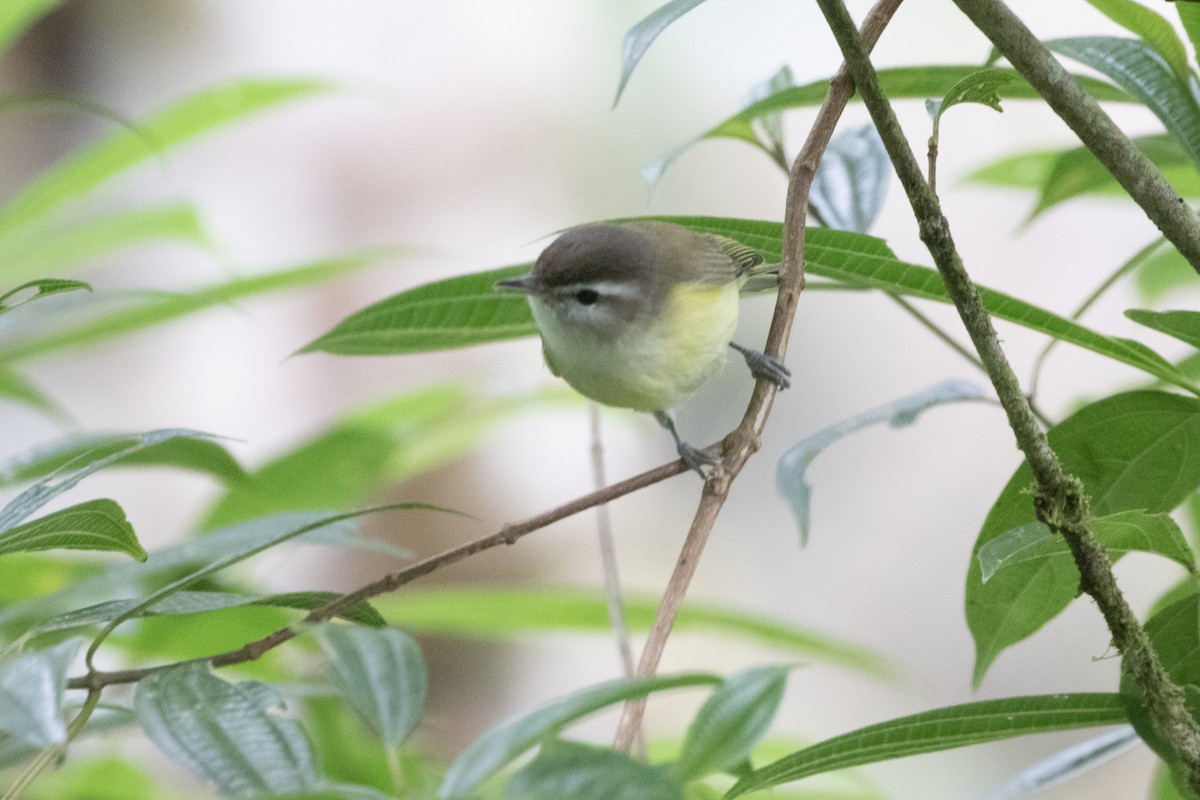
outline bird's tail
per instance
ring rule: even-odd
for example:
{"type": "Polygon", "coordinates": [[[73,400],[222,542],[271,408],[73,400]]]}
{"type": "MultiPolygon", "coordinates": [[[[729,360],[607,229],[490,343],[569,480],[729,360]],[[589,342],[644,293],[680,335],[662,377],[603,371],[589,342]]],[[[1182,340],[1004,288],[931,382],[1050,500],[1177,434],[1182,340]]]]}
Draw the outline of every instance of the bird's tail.
{"type": "Polygon", "coordinates": [[[760,293],[774,291],[778,288],[778,275],[780,264],[776,263],[771,264],[761,263],[752,267],[745,273],[746,277],[740,288],[740,293],[745,294],[760,293]]]}

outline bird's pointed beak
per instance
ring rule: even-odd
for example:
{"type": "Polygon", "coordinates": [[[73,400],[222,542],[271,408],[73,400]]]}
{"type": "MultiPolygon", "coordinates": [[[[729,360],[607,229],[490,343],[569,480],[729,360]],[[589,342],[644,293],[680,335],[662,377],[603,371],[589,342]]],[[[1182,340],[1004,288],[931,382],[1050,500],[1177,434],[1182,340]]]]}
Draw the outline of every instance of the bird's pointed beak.
{"type": "Polygon", "coordinates": [[[498,281],[493,285],[493,289],[498,291],[513,292],[519,292],[525,294],[530,294],[535,292],[537,287],[533,272],[523,275],[498,281]]]}

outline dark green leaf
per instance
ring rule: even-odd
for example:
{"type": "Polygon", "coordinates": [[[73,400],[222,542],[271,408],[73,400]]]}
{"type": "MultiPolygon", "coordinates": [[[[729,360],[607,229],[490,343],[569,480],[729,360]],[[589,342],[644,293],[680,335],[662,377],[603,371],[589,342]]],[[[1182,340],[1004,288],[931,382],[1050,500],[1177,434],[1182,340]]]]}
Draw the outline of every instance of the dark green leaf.
{"type": "Polygon", "coordinates": [[[981,69],[966,76],[951,86],[939,100],[926,100],[927,109],[936,124],[944,113],[956,105],[963,103],[973,103],[985,105],[999,112],[1001,111],[1001,93],[1010,85],[1018,83],[1021,79],[1010,70],[989,67],[981,69]]]}
{"type": "Polygon", "coordinates": [[[68,669],[80,646],[80,640],[69,640],[47,649],[33,652],[0,662],[0,743],[7,752],[21,752],[64,744],[68,737],[62,709],[68,669]]]}
{"type": "MultiPolygon", "coordinates": [[[[380,597],[375,604],[392,623],[419,632],[485,637],[510,637],[521,633],[581,631],[610,634],[611,624],[603,594],[576,588],[559,587],[541,588],[450,588],[407,591],[402,598],[380,597]]],[[[877,676],[891,675],[892,669],[879,655],[864,647],[822,633],[755,614],[690,601],[680,610],[674,629],[678,634],[699,633],[735,637],[877,676]]],[[[624,612],[626,624],[635,632],[650,630],[661,597],[626,592],[624,612]]]]}
{"type": "Polygon", "coordinates": [[[809,197],[809,203],[825,225],[834,229],[866,233],[874,222],[884,202],[888,183],[892,174],[890,161],[874,126],[869,125],[839,133],[831,140],[814,177],[809,197]]]}
{"type": "Polygon", "coordinates": [[[1111,37],[1081,37],[1046,41],[1045,45],[1053,51],[1091,67],[1112,80],[1139,100],[1157,116],[1170,134],[1179,140],[1194,164],[1200,167],[1200,108],[1184,80],[1179,77],[1162,55],[1143,41],[1111,37]]]}
{"type": "Polygon", "coordinates": [[[669,25],[705,0],[670,0],[633,26],[626,34],[622,44],[622,63],[621,74],[614,102],[614,106],[618,103],[632,72],[653,42],[669,25]]]}
{"type": "Polygon", "coordinates": [[[823,772],[924,753],[936,752],[1030,734],[1122,723],[1126,717],[1119,695],[1112,694],[1057,694],[991,700],[937,709],[870,726],[821,742],[754,771],[735,785],[725,796],[728,800],[754,791],[776,786],[823,772]]]}
{"type": "Polygon", "coordinates": [[[4,52],[15,41],[35,22],[60,4],[63,0],[5,0],[0,5],[0,53],[4,52]]]}
{"type": "Polygon", "coordinates": [[[17,552],[30,552],[59,549],[118,552],[124,553],[140,561],[145,561],[147,557],[121,507],[114,501],[107,499],[96,499],[52,512],[38,519],[0,531],[0,556],[17,552]]]}
{"type": "Polygon", "coordinates": [[[227,123],[294,99],[312,95],[326,88],[324,84],[309,80],[241,80],[204,90],[171,105],[142,122],[138,131],[122,130],[70,156],[29,184],[0,210],[0,235],[37,220],[72,199],[84,195],[119,173],[171,148],[227,123]],[[148,147],[147,137],[154,144],[148,147]]]}
{"type": "Polygon", "coordinates": [[[1171,24],[1167,19],[1146,6],[1132,0],[1086,0],[1094,7],[1110,19],[1136,35],[1150,46],[1169,64],[1176,75],[1182,81],[1188,80],[1189,70],[1186,48],[1171,24]]]}
{"type": "Polygon", "coordinates": [[[894,429],[910,424],[925,410],[936,405],[958,401],[983,399],[983,391],[967,381],[950,380],[938,384],[928,389],[855,415],[806,437],[785,451],[776,466],[776,488],[790,504],[800,532],[801,543],[806,545],[809,531],[809,513],[812,489],[806,478],[807,468],[820,453],[837,441],[868,426],[886,422],[894,429]]]}
{"type": "MultiPolygon", "coordinates": [[[[1099,517],[1129,510],[1145,510],[1151,515],[1172,510],[1200,485],[1200,400],[1160,392],[1144,391],[1113,395],[1083,408],[1049,431],[1049,441],[1068,472],[1080,478],[1091,500],[1091,512],[1099,517]]],[[[1007,567],[982,584],[978,553],[991,540],[1011,530],[1035,521],[1033,498],[1026,492],[1033,484],[1032,473],[1026,463],[1015,472],[990,511],[979,534],[968,569],[966,588],[966,617],[976,643],[977,656],[974,679],[978,684],[988,667],[1005,648],[1029,636],[1066,607],[1077,594],[1079,578],[1072,559],[1046,558],[1007,567]]]]}
{"type": "Polygon", "coordinates": [[[1130,309],[1125,312],[1125,316],[1140,324],[1174,337],[1196,348],[1200,348],[1200,312],[1192,311],[1173,311],[1159,312],[1137,309],[1130,309]]]}
{"type": "Polygon", "coordinates": [[[646,800],[685,800],[684,787],[664,767],[651,765],[634,759],[624,753],[556,739],[544,745],[537,757],[512,776],[504,791],[503,800],[646,800]]]}
{"type": "Polygon", "coordinates": [[[419,646],[409,635],[389,628],[371,629],[331,624],[326,624],[317,630],[317,638],[328,662],[336,685],[340,693],[387,746],[395,747],[402,743],[416,727],[422,716],[427,692],[427,679],[425,663],[419,646]]]}
{"type": "Polygon", "coordinates": [[[749,669],[723,681],[700,709],[688,728],[678,763],[678,773],[685,783],[715,772],[725,771],[745,761],[753,747],[768,729],[782,699],[789,669],[785,667],[768,666],[749,669]]]}
{"type": "Polygon", "coordinates": [[[299,792],[320,788],[317,769],[309,741],[297,721],[276,713],[282,702],[269,688],[256,682],[230,683],[212,675],[204,664],[189,664],[153,673],[139,682],[133,706],[140,726],[164,754],[214,783],[224,797],[252,798],[267,794],[299,792]]]}
{"type": "Polygon", "coordinates": [[[494,726],[479,737],[458,757],[447,772],[437,796],[442,800],[454,800],[470,797],[481,782],[546,738],[557,734],[567,725],[598,710],[623,701],[644,696],[652,692],[681,687],[718,684],[721,680],[713,675],[697,674],[612,681],[582,690],[532,712],[514,716],[494,726]]]}
{"type": "Polygon", "coordinates": [[[85,282],[73,280],[43,278],[31,280],[0,295],[0,315],[16,307],[43,297],[66,292],[83,290],[91,292],[93,288],[85,282]]]}

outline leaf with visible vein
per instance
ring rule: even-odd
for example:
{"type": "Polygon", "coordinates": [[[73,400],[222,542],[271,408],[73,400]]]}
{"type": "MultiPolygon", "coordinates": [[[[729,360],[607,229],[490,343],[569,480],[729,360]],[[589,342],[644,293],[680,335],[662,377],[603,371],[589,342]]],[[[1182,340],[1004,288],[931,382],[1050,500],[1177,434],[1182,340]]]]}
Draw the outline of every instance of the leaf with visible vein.
{"type": "Polygon", "coordinates": [[[139,561],[145,561],[147,557],[121,507],[114,501],[107,499],[96,499],[53,512],[33,521],[12,527],[0,532],[0,555],[18,552],[30,552],[59,549],[118,552],[129,555],[139,561]]]}
{"type": "Polygon", "coordinates": [[[1159,312],[1139,309],[1130,309],[1125,312],[1125,316],[1140,324],[1178,339],[1195,348],[1200,348],[1200,312],[1185,310],[1159,312]]]}
{"type": "Polygon", "coordinates": [[[1177,77],[1182,81],[1189,80],[1188,58],[1186,48],[1171,24],[1166,18],[1144,5],[1134,0],[1086,0],[1094,7],[1110,19],[1145,41],[1169,64],[1177,77]]]}

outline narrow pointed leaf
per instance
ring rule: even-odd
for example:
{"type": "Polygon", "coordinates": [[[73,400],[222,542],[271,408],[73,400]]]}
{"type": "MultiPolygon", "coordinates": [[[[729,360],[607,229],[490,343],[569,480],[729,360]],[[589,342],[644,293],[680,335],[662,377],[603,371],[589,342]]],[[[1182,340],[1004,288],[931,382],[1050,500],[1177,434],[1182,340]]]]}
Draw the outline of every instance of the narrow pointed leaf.
{"type": "Polygon", "coordinates": [[[147,557],[121,507],[114,501],[107,499],[97,499],[52,512],[40,518],[0,532],[0,555],[21,552],[30,552],[60,549],[117,552],[129,555],[139,561],[145,561],[147,557]]]}
{"type": "Polygon", "coordinates": [[[45,414],[59,417],[62,413],[60,408],[49,396],[19,373],[0,364],[0,398],[16,403],[22,404],[45,414]]]}
{"type": "Polygon", "coordinates": [[[70,640],[46,649],[33,652],[0,662],[0,738],[4,743],[5,750],[19,752],[64,744],[68,738],[62,707],[68,669],[81,644],[80,640],[70,640]]]}
{"type": "Polygon", "coordinates": [[[1175,4],[1175,10],[1192,45],[1194,53],[1200,53],[1200,7],[1190,3],[1175,4]]]}
{"type": "Polygon", "coordinates": [[[1183,310],[1175,311],[1158,312],[1138,309],[1130,309],[1125,312],[1125,316],[1141,324],[1181,340],[1195,348],[1200,348],[1200,312],[1183,310]]]}
{"type": "Polygon", "coordinates": [[[636,760],[624,753],[562,740],[547,743],[533,760],[514,774],[504,789],[503,800],[642,800],[685,800],[684,786],[665,768],[636,760]]]}
{"type": "Polygon", "coordinates": [[[882,142],[873,126],[866,126],[839,133],[831,140],[814,177],[809,198],[809,202],[825,225],[834,229],[866,233],[874,222],[883,204],[891,174],[891,165],[882,142]]]}
{"type": "Polygon", "coordinates": [[[5,292],[0,295],[0,313],[4,313],[16,307],[40,298],[65,292],[76,291],[92,291],[92,287],[87,283],[75,280],[53,279],[42,278],[29,281],[5,292]]]}
{"type": "Polygon", "coordinates": [[[427,679],[425,663],[420,648],[414,639],[403,632],[389,628],[369,629],[340,625],[326,624],[317,631],[317,639],[329,665],[338,691],[388,747],[399,746],[415,729],[422,716],[427,692],[427,679]]]}
{"type": "MultiPolygon", "coordinates": [[[[1156,514],[1173,510],[1200,486],[1200,400],[1156,391],[1137,391],[1112,396],[1086,406],[1049,431],[1048,439],[1067,472],[1080,478],[1091,501],[1091,512],[1099,517],[1137,509],[1156,514]]],[[[998,572],[986,583],[982,583],[978,553],[992,540],[1013,529],[1036,521],[1032,498],[1026,491],[1034,482],[1028,464],[1023,464],[1012,476],[989,513],[978,536],[968,570],[966,585],[966,616],[976,644],[975,683],[979,682],[992,662],[1005,648],[1028,637],[1064,609],[1078,595],[1078,573],[1072,559],[1049,557],[1012,565],[998,572]]]]}
{"type": "Polygon", "coordinates": [[[721,679],[700,673],[651,678],[617,680],[579,691],[530,713],[517,715],[495,725],[475,740],[451,765],[438,792],[440,800],[454,800],[470,797],[480,783],[547,737],[558,734],[565,726],[610,705],[658,691],[681,687],[718,684],[721,679]]]}
{"type": "Polygon", "coordinates": [[[1164,247],[1143,262],[1135,277],[1138,292],[1143,302],[1158,301],[1176,289],[1196,285],[1197,273],[1175,247],[1164,247]]]}
{"type": "Polygon", "coordinates": [[[1189,69],[1186,48],[1173,27],[1167,19],[1150,8],[1134,0],[1086,0],[1094,7],[1110,19],[1136,35],[1154,49],[1171,67],[1177,77],[1184,82],[1188,79],[1189,69]]]}
{"type": "Polygon", "coordinates": [[[633,26],[626,34],[622,44],[622,61],[621,74],[614,102],[614,106],[618,103],[629,79],[633,71],[656,38],[672,23],[700,4],[705,0],[670,0],[633,26]]]}
{"type": "Polygon", "coordinates": [[[202,134],[251,114],[294,99],[312,95],[327,88],[321,82],[298,80],[245,80],[231,82],[202,91],[175,103],[140,122],[139,131],[121,130],[65,159],[28,185],[0,209],[0,235],[37,220],[71,200],[82,196],[124,171],[202,134]]]}
{"type": "Polygon", "coordinates": [[[1118,694],[1059,694],[1052,695],[1005,698],[937,709],[870,726],[821,742],[754,771],[737,783],[725,796],[727,800],[824,772],[918,754],[941,751],[1031,734],[1123,723],[1127,720],[1118,694]]]}
{"type": "Polygon", "coordinates": [[[133,705],[138,722],[149,737],[165,755],[215,784],[223,797],[250,799],[264,795],[319,789],[319,779],[311,746],[298,721],[279,715],[280,700],[269,688],[256,682],[230,683],[211,674],[205,665],[192,664],[156,672],[139,682],[133,705]]]}
{"type": "Polygon", "coordinates": [[[14,42],[37,20],[61,4],[62,0],[5,0],[0,5],[0,53],[4,52],[14,42]]]}
{"type": "Polygon", "coordinates": [[[677,766],[678,775],[686,782],[717,772],[725,771],[745,761],[756,743],[767,731],[782,700],[789,668],[768,666],[749,669],[723,681],[700,709],[688,727],[677,766]]]}

